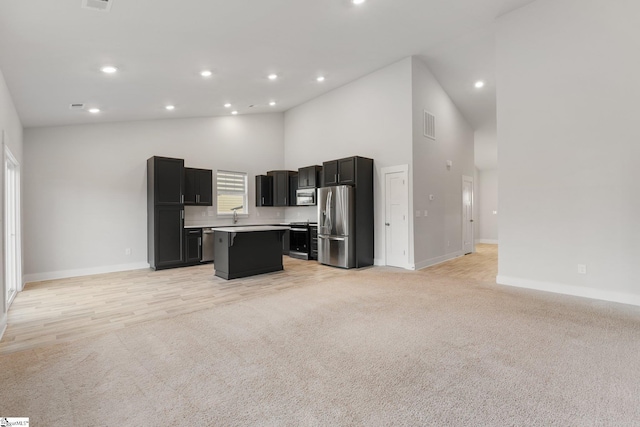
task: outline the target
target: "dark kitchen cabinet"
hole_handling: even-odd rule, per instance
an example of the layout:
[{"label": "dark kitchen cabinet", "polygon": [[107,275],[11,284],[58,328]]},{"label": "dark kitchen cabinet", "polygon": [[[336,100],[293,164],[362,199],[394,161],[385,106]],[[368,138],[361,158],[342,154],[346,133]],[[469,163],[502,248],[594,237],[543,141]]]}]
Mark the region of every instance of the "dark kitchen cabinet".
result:
[{"label": "dark kitchen cabinet", "polygon": [[184,211],[181,206],[166,206],[162,205],[155,208],[155,224],[153,232],[155,243],[153,250],[153,257],[148,260],[153,269],[160,269],[166,267],[178,266],[184,264],[183,239],[183,227]]},{"label": "dark kitchen cabinet", "polygon": [[298,171],[298,188],[302,189],[315,188],[319,187],[321,184],[321,175],[323,168],[317,165],[300,168]]},{"label": "dark kitchen cabinet", "polygon": [[171,158],[159,157],[153,157],[148,160],[148,174],[151,173],[151,180],[148,181],[148,186],[152,184],[151,193],[154,205],[182,205],[184,192],[184,160]]},{"label": "dark kitchen cabinet", "polygon": [[180,159],[167,158],[154,156],[147,160],[147,171],[148,261],[152,269],[159,269],[183,265],[184,261],[183,233],[184,221],[184,206],[183,202],[184,188],[184,161]]},{"label": "dark kitchen cabinet", "polygon": [[291,173],[289,177],[289,190],[288,205],[291,206],[296,206],[297,197],[296,193],[298,188],[299,188],[298,181],[299,183],[299,174],[297,173]]},{"label": "dark kitchen cabinet", "polygon": [[212,170],[191,168],[184,168],[185,182],[185,192],[184,203],[185,205],[208,206],[212,206]]},{"label": "dark kitchen cabinet", "polygon": [[290,198],[289,189],[289,181],[291,174],[295,173],[295,172],[284,170],[279,170],[275,171],[268,171],[267,175],[272,177],[273,181],[273,206],[288,206]]},{"label": "dark kitchen cabinet", "polygon": [[202,229],[198,228],[194,229],[184,229],[185,257],[185,263],[192,265],[200,263],[202,256]]},{"label": "dark kitchen cabinet", "polygon": [[323,187],[338,185],[354,185],[356,180],[356,166],[358,159],[364,159],[360,157],[351,157],[337,160],[335,160],[323,163]]},{"label": "dark kitchen cabinet", "polygon": [[262,175],[258,175],[255,177],[256,185],[255,193],[256,199],[256,207],[265,206],[273,206],[273,180],[272,176]]}]

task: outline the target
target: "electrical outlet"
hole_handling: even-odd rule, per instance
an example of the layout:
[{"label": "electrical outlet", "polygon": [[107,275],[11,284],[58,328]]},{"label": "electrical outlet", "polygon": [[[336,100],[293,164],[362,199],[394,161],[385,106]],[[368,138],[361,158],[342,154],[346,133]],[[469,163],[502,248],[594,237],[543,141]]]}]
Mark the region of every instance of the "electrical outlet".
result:
[{"label": "electrical outlet", "polygon": [[126,248],[125,251],[125,255],[131,255],[131,248]]},{"label": "electrical outlet", "polygon": [[581,274],[587,274],[587,266],[584,264],[578,264],[578,273]]}]

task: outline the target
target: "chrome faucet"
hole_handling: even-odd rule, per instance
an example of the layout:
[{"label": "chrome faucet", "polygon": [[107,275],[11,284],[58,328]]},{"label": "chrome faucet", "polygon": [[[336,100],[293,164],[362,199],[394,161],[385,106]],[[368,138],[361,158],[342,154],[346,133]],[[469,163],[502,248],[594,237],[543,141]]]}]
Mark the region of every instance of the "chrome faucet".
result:
[{"label": "chrome faucet", "polygon": [[232,208],[231,210],[233,211],[233,222],[235,225],[238,221],[238,217],[237,212],[238,209],[243,209],[243,205],[240,205],[240,206]]}]

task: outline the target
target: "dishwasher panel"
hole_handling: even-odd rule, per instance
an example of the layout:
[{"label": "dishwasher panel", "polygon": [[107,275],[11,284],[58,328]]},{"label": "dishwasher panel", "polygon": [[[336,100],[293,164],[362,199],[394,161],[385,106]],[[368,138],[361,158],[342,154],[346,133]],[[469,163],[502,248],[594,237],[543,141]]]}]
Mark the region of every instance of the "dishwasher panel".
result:
[{"label": "dishwasher panel", "polygon": [[203,228],[202,235],[202,257],[201,262],[209,262],[214,261],[214,231],[209,228]]}]

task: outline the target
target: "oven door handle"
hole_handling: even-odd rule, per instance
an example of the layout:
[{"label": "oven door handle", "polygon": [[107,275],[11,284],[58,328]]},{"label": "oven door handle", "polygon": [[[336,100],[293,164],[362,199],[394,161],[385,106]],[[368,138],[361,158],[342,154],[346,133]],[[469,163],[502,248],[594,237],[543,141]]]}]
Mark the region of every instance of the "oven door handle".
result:
[{"label": "oven door handle", "polygon": [[307,232],[307,229],[305,228],[290,228],[290,231],[296,231]]}]

